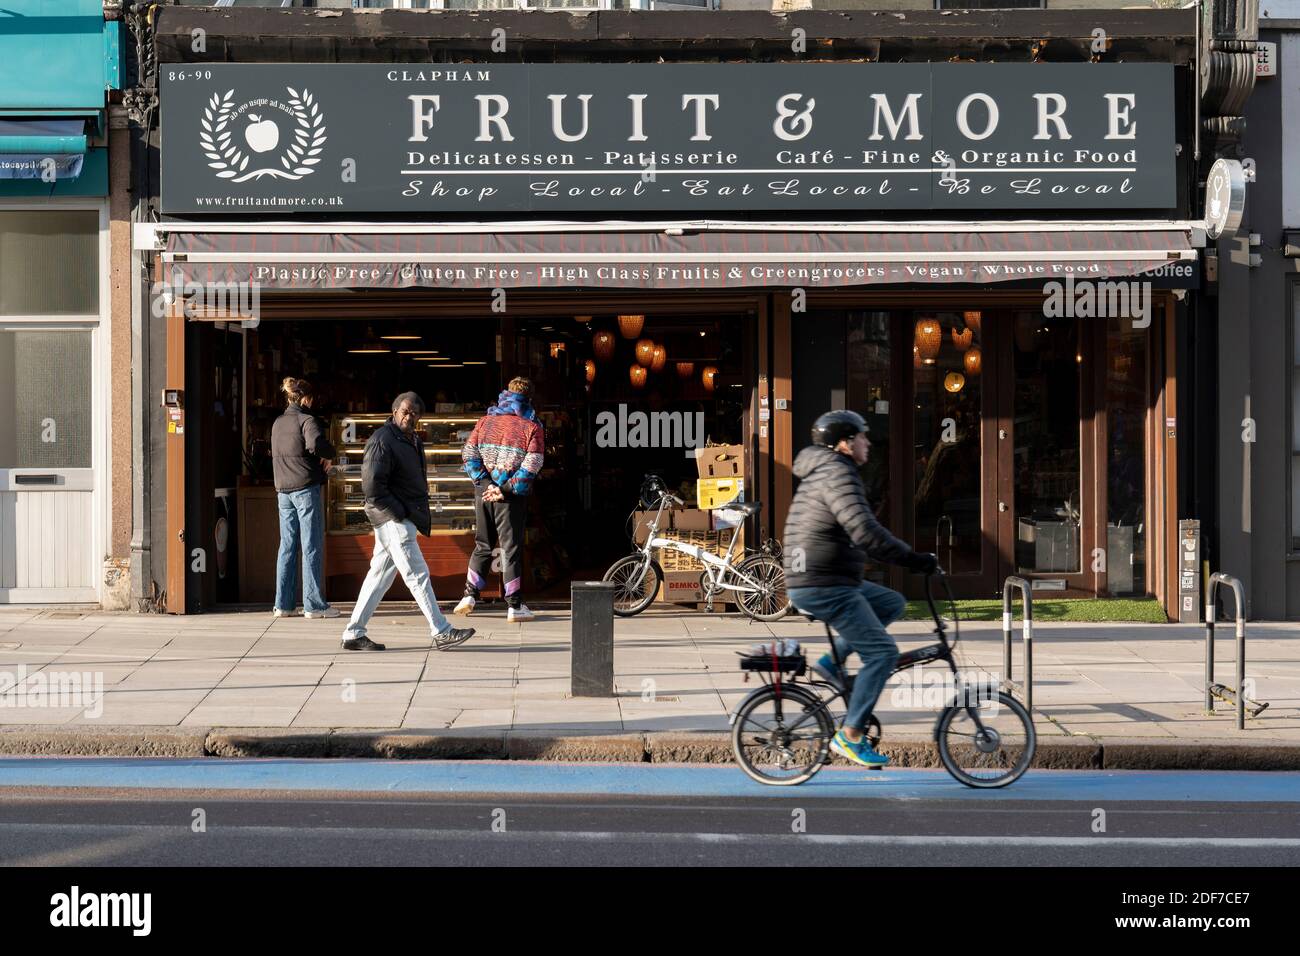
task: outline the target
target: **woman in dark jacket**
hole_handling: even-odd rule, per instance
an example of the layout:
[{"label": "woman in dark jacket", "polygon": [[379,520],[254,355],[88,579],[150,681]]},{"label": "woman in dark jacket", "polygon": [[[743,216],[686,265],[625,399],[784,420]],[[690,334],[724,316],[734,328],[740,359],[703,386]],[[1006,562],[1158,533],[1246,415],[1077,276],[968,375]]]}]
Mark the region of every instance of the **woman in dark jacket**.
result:
[{"label": "woman in dark jacket", "polygon": [[336,451],[324,435],[319,421],[310,412],[314,391],[306,380],[286,376],[281,387],[288,400],[287,410],[273,423],[271,446],[275,484],[278,494],[280,533],[274,617],[293,615],[298,584],[299,551],[301,547],[303,610],[307,618],[331,618],[339,616],[339,611],[327,604],[322,593],[324,522],[323,488]]}]

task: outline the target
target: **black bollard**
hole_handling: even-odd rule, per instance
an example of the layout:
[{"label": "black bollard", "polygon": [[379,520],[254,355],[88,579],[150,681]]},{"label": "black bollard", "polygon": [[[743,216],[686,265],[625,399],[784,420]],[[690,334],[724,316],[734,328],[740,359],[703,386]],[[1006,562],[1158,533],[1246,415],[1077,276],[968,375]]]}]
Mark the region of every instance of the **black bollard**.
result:
[{"label": "black bollard", "polygon": [[571,694],[576,697],[614,697],[613,678],[613,604],[616,585],[611,582],[582,581],[571,584],[572,615],[571,622]]}]

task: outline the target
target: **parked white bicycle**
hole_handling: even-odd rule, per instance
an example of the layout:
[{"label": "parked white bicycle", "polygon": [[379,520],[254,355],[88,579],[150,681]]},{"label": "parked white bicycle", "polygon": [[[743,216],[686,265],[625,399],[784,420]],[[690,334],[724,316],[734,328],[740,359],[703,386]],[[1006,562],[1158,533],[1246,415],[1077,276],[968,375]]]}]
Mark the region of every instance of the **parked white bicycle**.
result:
[{"label": "parked white bicycle", "polygon": [[[627,618],[640,613],[654,601],[662,585],[664,573],[657,556],[660,550],[671,550],[690,556],[704,565],[700,580],[708,612],[712,611],[714,597],[732,591],[742,611],[756,621],[774,621],[786,615],[792,606],[787,594],[779,543],[768,539],[760,550],[742,555],[735,554],[739,534],[734,534],[726,553],[720,556],[704,548],[659,534],[659,528],[665,509],[671,505],[681,506],[685,502],[670,493],[659,476],[646,477],[641,490],[641,506],[657,510],[645,541],[635,553],[619,560],[604,575],[603,581],[615,583],[614,614]],[[747,517],[759,513],[761,505],[758,501],[729,506]]]}]

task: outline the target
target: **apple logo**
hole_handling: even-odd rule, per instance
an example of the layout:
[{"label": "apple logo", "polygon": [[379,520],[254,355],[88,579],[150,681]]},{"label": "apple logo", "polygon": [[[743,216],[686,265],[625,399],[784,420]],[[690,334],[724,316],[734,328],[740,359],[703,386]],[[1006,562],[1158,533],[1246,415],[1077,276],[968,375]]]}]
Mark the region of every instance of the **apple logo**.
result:
[{"label": "apple logo", "polygon": [[275,149],[278,143],[279,135],[278,127],[275,122],[269,119],[263,120],[257,114],[249,114],[250,123],[245,130],[245,138],[250,148],[260,154]]}]

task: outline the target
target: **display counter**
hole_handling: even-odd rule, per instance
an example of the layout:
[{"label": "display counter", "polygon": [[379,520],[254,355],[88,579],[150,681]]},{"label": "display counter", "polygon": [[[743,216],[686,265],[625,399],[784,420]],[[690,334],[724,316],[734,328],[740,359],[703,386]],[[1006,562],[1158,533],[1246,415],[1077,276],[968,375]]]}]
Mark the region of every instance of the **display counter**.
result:
[{"label": "display counter", "polygon": [[[475,540],[474,490],[472,481],[462,470],[460,452],[478,417],[435,415],[421,418],[420,431],[427,461],[432,535],[417,537],[440,601],[460,597],[468,562]],[[388,412],[340,414],[329,419],[329,438],[337,450],[336,463],[329,476],[326,495],[327,523],[325,566],[327,600],[351,601],[356,599],[373,555],[374,535],[365,515],[361,468],[365,445],[372,432],[390,419]],[[387,600],[412,600],[399,576],[386,596]],[[484,597],[499,597],[499,583],[491,582],[481,592]]]}]

